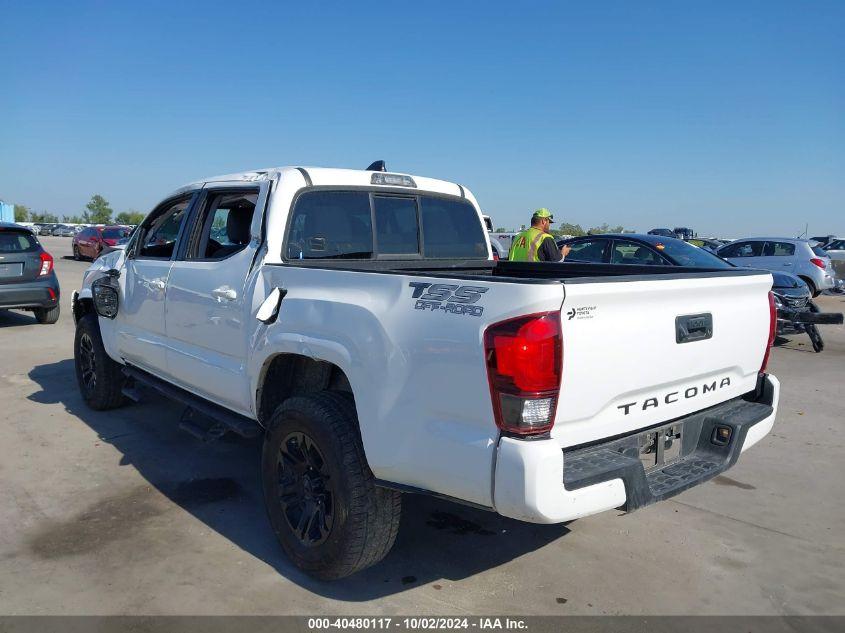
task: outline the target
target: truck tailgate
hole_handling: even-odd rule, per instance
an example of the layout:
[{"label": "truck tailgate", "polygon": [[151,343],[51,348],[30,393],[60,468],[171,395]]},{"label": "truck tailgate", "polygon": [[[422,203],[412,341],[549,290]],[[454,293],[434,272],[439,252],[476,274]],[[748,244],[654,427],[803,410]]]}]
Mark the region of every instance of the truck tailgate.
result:
[{"label": "truck tailgate", "polygon": [[690,275],[618,282],[601,280],[567,281],[562,311],[563,357],[562,385],[552,435],[565,448],[619,435],[671,420],[720,403],[754,389],[766,347],[769,329],[768,291],[773,283],[770,275]]}]

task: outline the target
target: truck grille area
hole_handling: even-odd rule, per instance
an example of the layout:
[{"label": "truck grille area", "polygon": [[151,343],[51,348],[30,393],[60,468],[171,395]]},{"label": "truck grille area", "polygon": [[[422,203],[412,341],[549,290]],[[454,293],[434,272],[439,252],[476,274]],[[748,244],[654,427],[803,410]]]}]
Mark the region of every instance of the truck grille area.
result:
[{"label": "truck grille area", "polygon": [[623,480],[626,490],[626,503],[621,509],[628,511],[671,497],[726,470],[734,464],[739,455],[749,428],[771,415],[773,409],[763,389],[755,401],[753,392],[670,422],[622,436],[585,446],[564,449],[563,483],[568,491],[619,478]]}]

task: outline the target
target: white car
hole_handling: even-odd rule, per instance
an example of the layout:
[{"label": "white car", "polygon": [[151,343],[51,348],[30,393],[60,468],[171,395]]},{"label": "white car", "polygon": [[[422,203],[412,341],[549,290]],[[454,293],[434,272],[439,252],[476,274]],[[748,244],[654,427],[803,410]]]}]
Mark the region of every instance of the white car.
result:
[{"label": "white car", "polygon": [[845,239],[839,238],[834,238],[823,248],[830,259],[835,272],[839,279],[845,279]]},{"label": "white car", "polygon": [[477,201],[467,188],[442,180],[377,171],[287,167],[212,178],[186,185],[163,200],[136,230],[125,249],[103,255],[90,266],[74,299],[76,373],[83,399],[93,409],[109,409],[142,397],[142,388],[153,388],[202,412],[214,425],[183,421],[184,428],[205,439],[230,430],[245,436],[263,435],[262,477],[268,515],[282,547],[297,566],[320,579],[339,579],[377,562],[389,552],[399,527],[402,491],[437,495],[533,523],[560,523],[615,508],[629,511],[674,495],[725,470],[773,428],[780,383],[765,371],[776,324],[769,272],[744,269],[682,268],[652,272],[605,264],[494,262]]}]

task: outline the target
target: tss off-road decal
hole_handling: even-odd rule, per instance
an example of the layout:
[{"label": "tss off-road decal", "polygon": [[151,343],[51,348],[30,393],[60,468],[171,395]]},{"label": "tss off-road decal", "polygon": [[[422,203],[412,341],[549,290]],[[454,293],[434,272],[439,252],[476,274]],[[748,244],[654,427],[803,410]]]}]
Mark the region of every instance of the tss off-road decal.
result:
[{"label": "tss off-road decal", "polygon": [[456,284],[435,284],[423,282],[410,282],[409,286],[413,289],[412,298],[416,300],[414,305],[415,309],[432,311],[441,310],[446,313],[461,314],[472,316],[482,316],[484,307],[475,304],[481,299],[482,294],[487,292],[490,288],[474,286],[460,286]]}]

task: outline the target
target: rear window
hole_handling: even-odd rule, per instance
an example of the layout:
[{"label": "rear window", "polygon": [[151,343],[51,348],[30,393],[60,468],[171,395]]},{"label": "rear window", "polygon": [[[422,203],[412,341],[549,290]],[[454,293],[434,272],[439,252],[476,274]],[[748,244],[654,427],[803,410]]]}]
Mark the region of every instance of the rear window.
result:
[{"label": "rear window", "polygon": [[393,257],[487,259],[487,245],[484,228],[474,207],[468,201],[442,198],[436,196],[359,191],[310,191],[298,196],[291,216],[284,254],[289,259],[369,259],[379,256]]},{"label": "rear window", "polygon": [[828,253],[822,248],[818,246],[813,246],[812,249],[813,253],[818,257],[829,257]]},{"label": "rear window", "polygon": [[677,265],[687,267],[720,268],[734,268],[731,264],[703,249],[692,245],[681,240],[667,239],[666,241],[655,244],[655,248],[666,256]]},{"label": "rear window", "polygon": [[419,242],[419,232],[416,197],[382,196],[373,196],[376,222],[376,232],[377,246],[379,254],[396,255],[418,255],[420,251]]},{"label": "rear window", "polygon": [[27,231],[23,231],[0,229],[0,253],[7,253],[30,252],[38,249],[38,243],[32,234]]},{"label": "rear window", "polygon": [[328,259],[332,258],[369,259],[373,254],[373,239],[372,220],[369,194],[365,192],[333,191],[304,192],[297,200],[291,220],[285,255],[290,259]]}]

